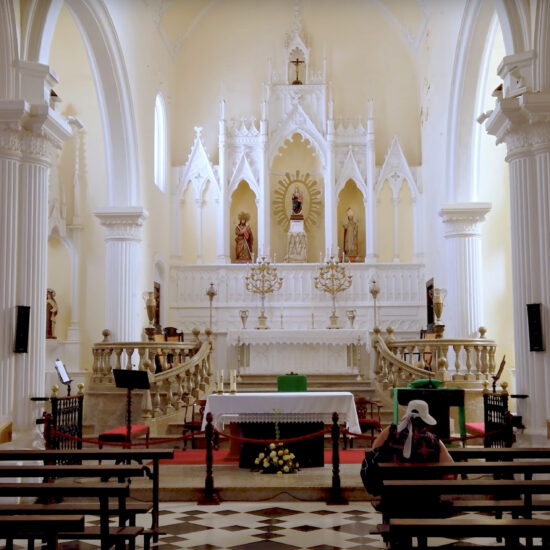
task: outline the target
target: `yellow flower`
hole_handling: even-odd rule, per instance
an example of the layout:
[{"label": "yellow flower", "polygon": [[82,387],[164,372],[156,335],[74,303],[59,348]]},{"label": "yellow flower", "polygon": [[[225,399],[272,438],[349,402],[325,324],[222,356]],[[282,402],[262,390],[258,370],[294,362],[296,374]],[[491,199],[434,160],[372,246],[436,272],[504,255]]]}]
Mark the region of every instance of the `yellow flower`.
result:
[{"label": "yellow flower", "polygon": [[279,450],[278,452],[278,456],[282,456],[284,454],[283,450]]},{"label": "yellow flower", "polygon": [[264,453],[260,453],[258,458],[261,459],[262,459],[266,456],[265,455]]},{"label": "yellow flower", "polygon": [[279,460],[278,463],[281,467],[284,463],[283,460]]},{"label": "yellow flower", "polygon": [[289,468],[288,466],[284,466],[283,470],[286,474],[287,473],[289,472]]},{"label": "yellow flower", "polygon": [[274,450],[276,446],[275,443],[271,443],[269,446],[269,448],[273,450],[273,448]]},{"label": "yellow flower", "polygon": [[260,461],[260,459],[258,458],[255,459],[255,464],[258,465]]},{"label": "yellow flower", "polygon": [[282,475],[284,473],[280,470],[278,471],[277,472],[278,475]]},{"label": "yellow flower", "polygon": [[270,454],[270,457],[274,458],[274,457],[278,456],[277,455],[276,451],[272,451]]}]

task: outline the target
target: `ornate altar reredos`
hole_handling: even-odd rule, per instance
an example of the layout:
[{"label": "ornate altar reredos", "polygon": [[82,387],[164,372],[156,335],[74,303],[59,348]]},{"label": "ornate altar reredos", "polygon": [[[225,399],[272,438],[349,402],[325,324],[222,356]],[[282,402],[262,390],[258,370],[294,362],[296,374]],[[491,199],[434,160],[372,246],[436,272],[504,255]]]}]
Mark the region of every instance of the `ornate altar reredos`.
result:
[{"label": "ornate altar reredos", "polygon": [[[195,140],[187,164],[176,168],[176,194],[180,199],[191,185],[197,206],[196,221],[197,263],[208,263],[203,256],[206,246],[217,247],[212,256],[217,264],[238,262],[233,236],[240,212],[248,212],[254,240],[252,251],[255,257],[263,254],[289,262],[315,262],[329,254],[342,256],[347,212],[352,209],[357,227],[357,246],[350,260],[355,262],[374,261],[377,251],[376,204],[382,188],[387,188],[396,205],[403,185],[407,190],[413,216],[404,216],[409,220],[417,218],[419,190],[396,138],[392,142],[382,168],[375,167],[374,105],[372,100],[365,100],[365,111],[352,120],[335,118],[336,107],[331,96],[326,57],[319,71],[312,64],[310,42],[303,29],[300,11],[296,8],[294,25],[284,40],[277,71],[268,61],[269,80],[264,83],[265,95],[260,106],[250,105],[250,113],[260,112],[259,122],[245,112],[240,120],[226,120],[224,98],[220,102],[218,166],[212,163],[201,139],[201,127],[195,128]],[[212,192],[212,186],[216,195],[216,224],[200,223],[207,191]],[[182,256],[184,222],[181,215],[176,215],[173,235],[180,235],[173,244],[174,257]],[[419,255],[418,232],[409,227],[407,233],[411,238],[412,255]],[[301,193],[301,219],[296,219],[293,209],[293,194]],[[398,238],[396,234],[394,256],[388,261],[399,261]]]},{"label": "ornate altar reredos", "polygon": [[[372,327],[371,303],[368,298],[368,281],[374,277],[385,291],[381,302],[394,306],[386,321],[417,331],[424,323],[423,308],[425,281],[419,226],[422,196],[397,139],[393,138],[382,167],[375,165],[374,101],[365,99],[363,116],[345,119],[335,117],[336,106],[331,95],[326,58],[320,68],[313,66],[309,39],[305,33],[298,7],[293,27],[284,38],[279,58],[268,62],[268,81],[264,83],[265,95],[260,105],[253,105],[238,121],[226,119],[225,99],[220,100],[218,165],[213,164],[202,140],[202,128],[195,128],[195,139],[186,164],[175,168],[175,195],[181,205],[186,204],[188,216],[174,208],[172,257],[177,260],[170,270],[173,322],[182,327],[200,324],[204,309],[204,290],[212,280],[218,289],[214,326],[218,331],[241,326],[238,310],[256,305],[244,290],[243,281],[248,272],[248,252],[242,241],[237,242],[241,212],[248,213],[251,261],[264,255],[284,268],[284,283],[281,291],[271,295],[266,305],[270,317],[286,328],[310,327],[312,316],[316,319],[316,329],[327,324],[331,301],[313,288],[314,265],[332,256],[353,264],[353,285],[341,301],[341,308],[357,308],[357,327]],[[403,192],[409,197],[410,212],[402,216]],[[376,262],[381,250],[390,252],[383,265]],[[406,256],[399,252],[404,233],[408,242]],[[382,200],[389,205],[383,213],[376,204]],[[189,192],[195,201],[184,201],[184,195]],[[378,231],[386,231],[382,243]],[[260,114],[259,122],[249,114]],[[215,217],[203,219],[215,210]],[[393,215],[385,229],[379,229]]]}]

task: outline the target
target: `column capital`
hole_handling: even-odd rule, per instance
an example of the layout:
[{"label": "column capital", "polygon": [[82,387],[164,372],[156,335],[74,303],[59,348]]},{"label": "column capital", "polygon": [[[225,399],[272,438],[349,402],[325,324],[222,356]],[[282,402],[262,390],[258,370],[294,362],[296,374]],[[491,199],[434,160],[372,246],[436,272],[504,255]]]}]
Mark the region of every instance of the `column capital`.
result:
[{"label": "column capital", "polygon": [[105,240],[110,241],[141,241],[141,228],[148,215],[147,211],[141,207],[107,207],[105,208],[97,209],[94,213],[96,217],[100,220],[101,225],[106,228],[107,232]]},{"label": "column capital", "polygon": [[497,99],[495,108],[489,115],[486,125],[486,129],[489,134],[495,136],[497,144],[505,142],[508,149],[508,155],[506,160],[510,161],[515,157],[520,157],[532,152],[550,151],[550,92],[537,93],[527,92],[515,97],[502,97],[501,93],[496,93]]},{"label": "column capital", "polygon": [[72,134],[71,127],[60,115],[45,104],[36,104],[32,105],[23,100],[6,100],[0,101],[0,151],[11,153],[21,153],[50,159],[53,149],[61,149],[63,144]]},{"label": "column capital", "polygon": [[480,225],[485,219],[486,214],[491,210],[491,203],[456,203],[452,204],[443,205],[438,214],[442,219],[445,226],[445,238],[464,237],[481,236],[481,229]]}]

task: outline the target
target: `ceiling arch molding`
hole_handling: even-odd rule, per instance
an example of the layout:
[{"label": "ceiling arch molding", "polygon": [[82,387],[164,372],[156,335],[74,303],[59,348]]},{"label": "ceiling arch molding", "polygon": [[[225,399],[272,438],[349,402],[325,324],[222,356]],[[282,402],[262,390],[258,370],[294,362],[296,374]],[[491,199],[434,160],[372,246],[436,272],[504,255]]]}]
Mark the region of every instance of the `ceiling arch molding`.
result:
[{"label": "ceiling arch molding", "polygon": [[[90,63],[97,94],[104,137],[107,175],[107,188],[108,206],[115,207],[139,206],[140,200],[136,134],[129,80],[122,50],[115,27],[103,0],[65,0],[65,4],[72,15],[81,35]],[[56,22],[62,2],[58,0],[33,0],[26,13],[23,37],[26,60],[47,64]]]}]

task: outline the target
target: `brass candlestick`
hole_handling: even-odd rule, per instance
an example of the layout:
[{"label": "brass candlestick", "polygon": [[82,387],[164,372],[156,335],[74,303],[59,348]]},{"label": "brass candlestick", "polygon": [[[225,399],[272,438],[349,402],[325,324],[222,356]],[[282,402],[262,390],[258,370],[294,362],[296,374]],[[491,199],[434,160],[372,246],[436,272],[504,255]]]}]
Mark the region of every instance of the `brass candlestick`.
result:
[{"label": "brass candlestick", "polygon": [[266,294],[272,293],[280,289],[282,285],[283,279],[277,276],[277,270],[276,266],[271,264],[269,259],[263,256],[257,259],[257,263],[250,265],[250,272],[245,279],[245,288],[250,292],[260,295],[261,303],[260,314],[258,317],[258,329],[267,329],[265,311],[265,298]]},{"label": "brass candlestick", "polygon": [[211,331],[212,329],[212,309],[213,301],[214,297],[218,294],[214,286],[214,283],[211,282],[209,287],[206,292],[206,294],[209,298],[210,304],[210,310],[209,327]]},{"label": "brass candlestick", "polygon": [[314,285],[316,289],[330,294],[332,298],[332,313],[330,317],[330,324],[329,329],[341,328],[337,324],[338,318],[336,314],[335,301],[336,294],[345,291],[351,286],[352,280],[352,275],[347,275],[343,264],[339,263],[338,259],[331,256],[324,264],[320,264],[319,269],[319,275],[314,278]]}]

